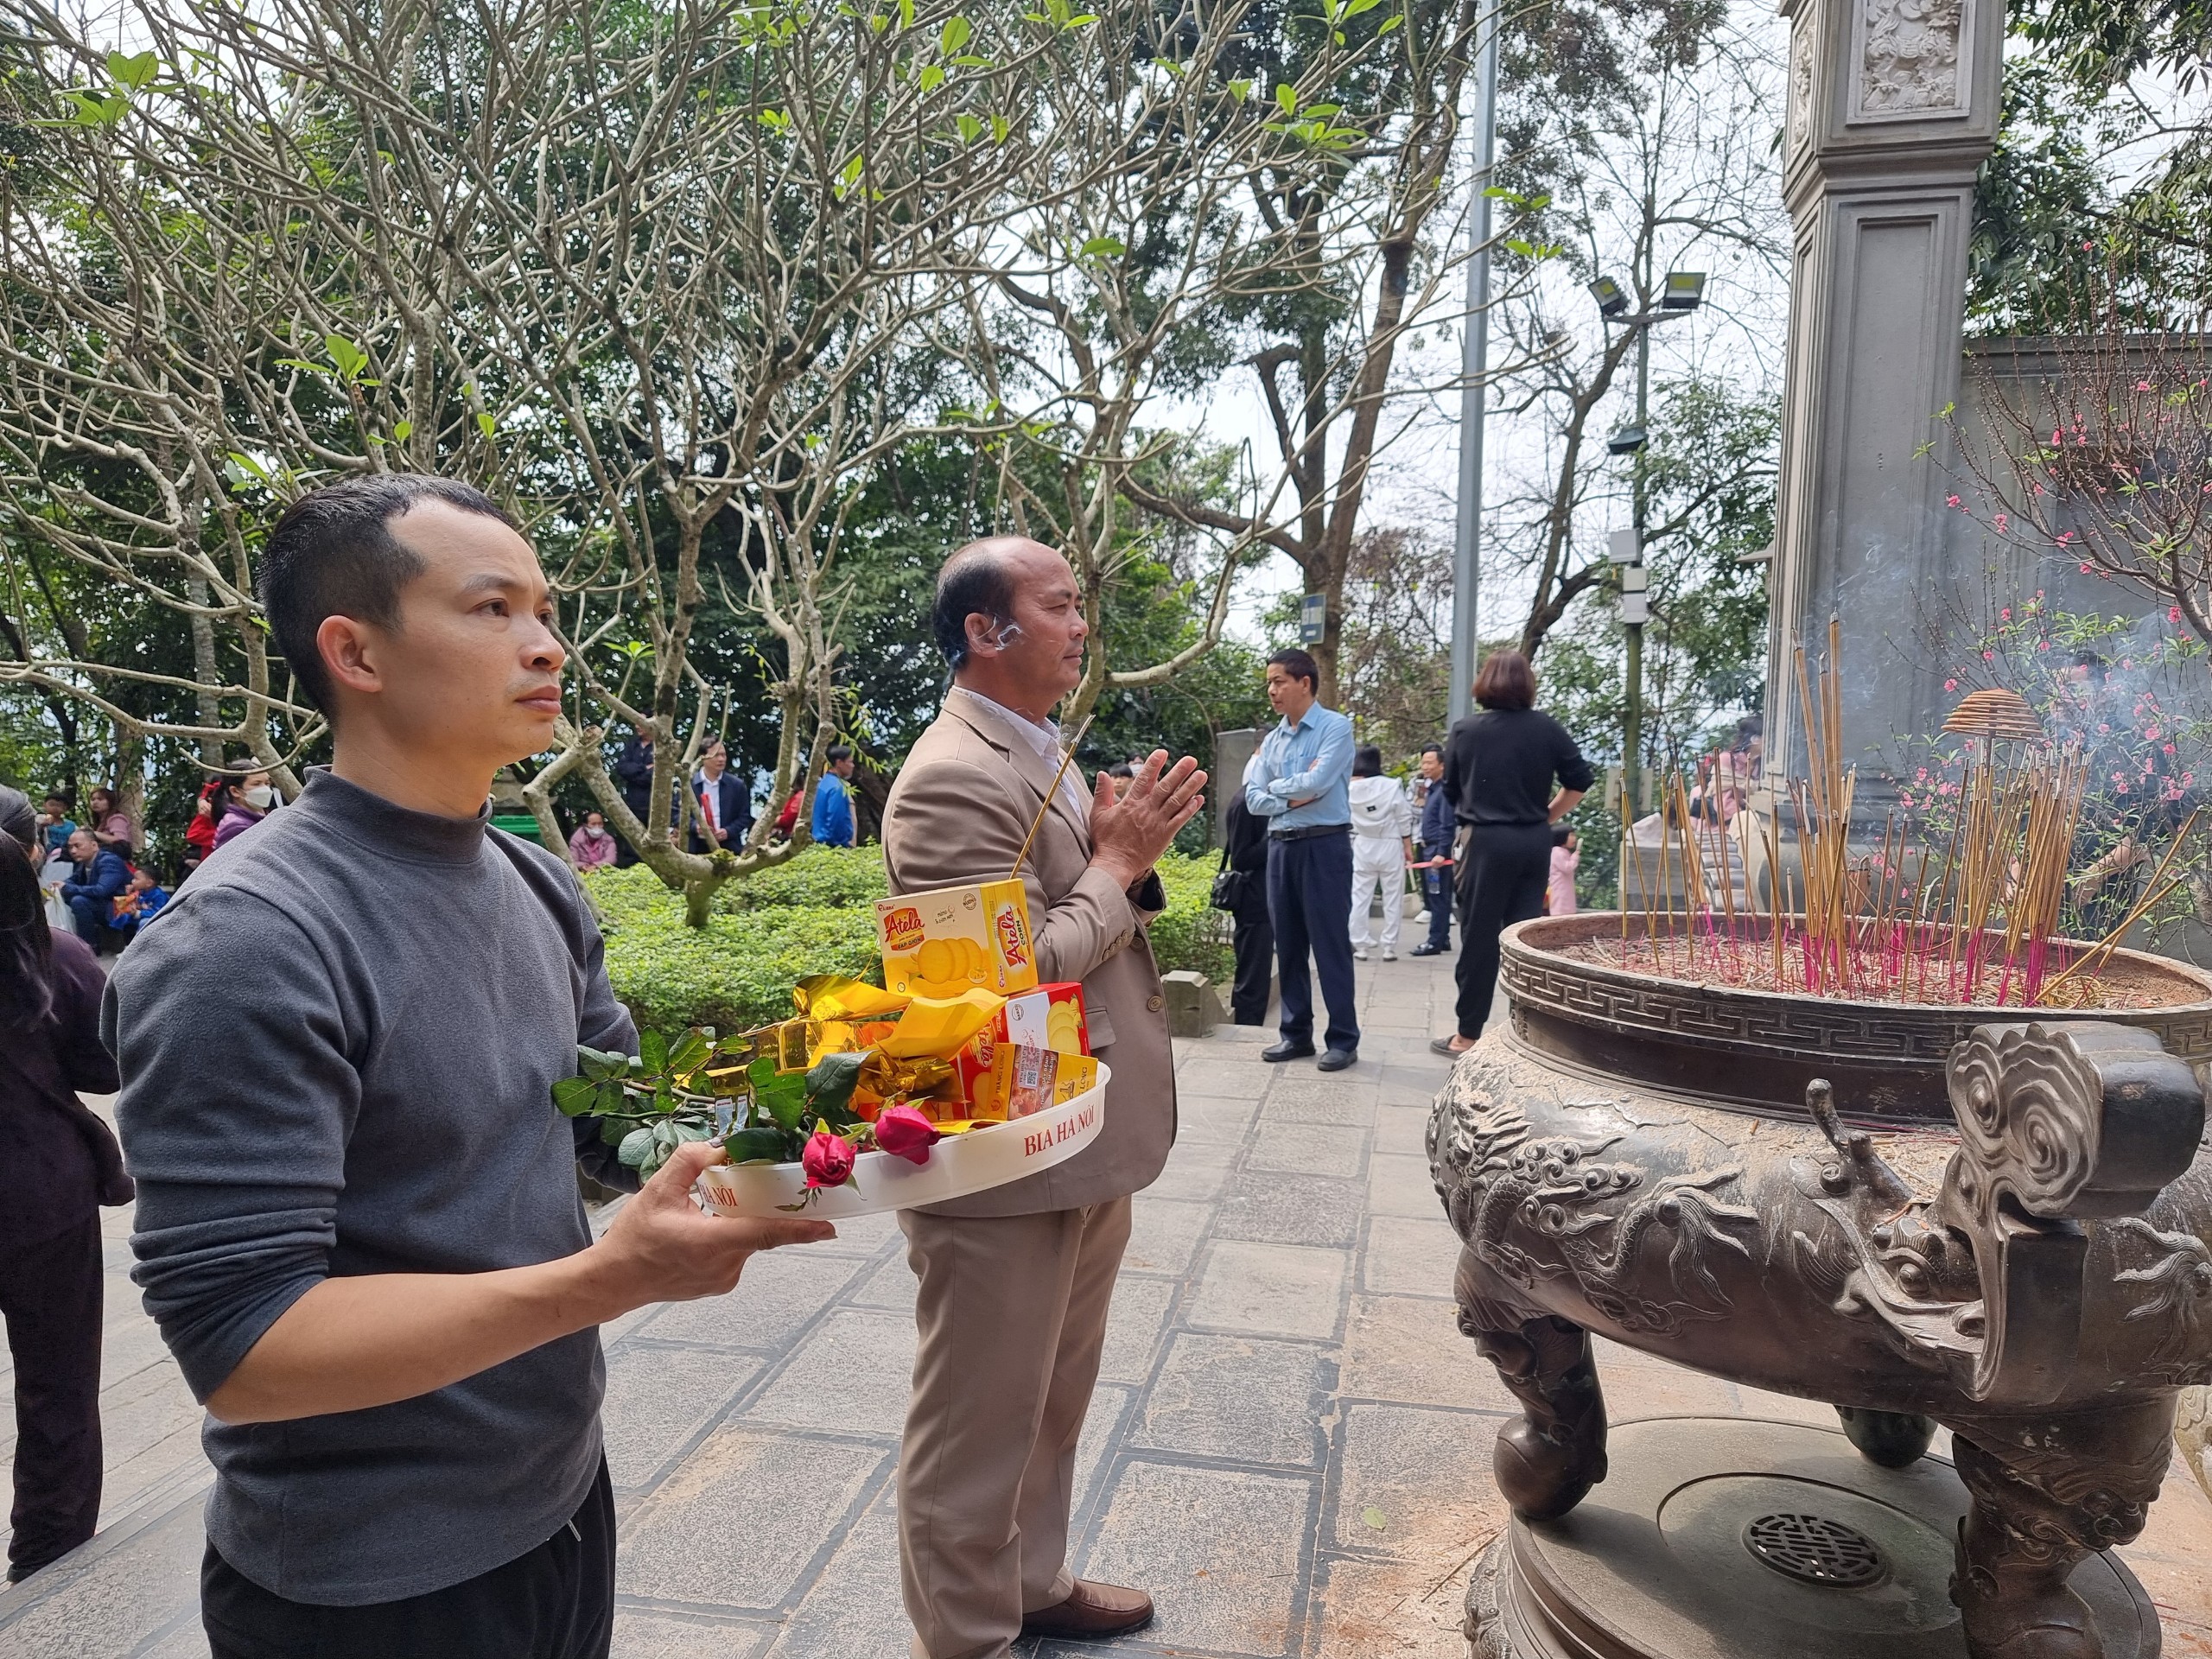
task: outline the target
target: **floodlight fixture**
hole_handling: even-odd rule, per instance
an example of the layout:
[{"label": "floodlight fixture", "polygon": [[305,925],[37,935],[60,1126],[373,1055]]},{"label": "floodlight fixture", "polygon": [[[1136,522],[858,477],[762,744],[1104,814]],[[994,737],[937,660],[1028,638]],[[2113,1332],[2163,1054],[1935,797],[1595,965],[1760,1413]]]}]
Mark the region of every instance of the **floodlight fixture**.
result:
[{"label": "floodlight fixture", "polygon": [[1667,276],[1660,299],[1659,309],[1668,312],[1686,312],[1695,309],[1700,304],[1707,279],[1706,272],[1671,271]]},{"label": "floodlight fixture", "polygon": [[1602,316],[1611,319],[1628,310],[1630,301],[1628,294],[1619,283],[1611,276],[1601,276],[1588,284],[1588,290],[1597,302]]},{"label": "floodlight fixture", "polygon": [[1607,440],[1607,453],[1617,456],[1635,454],[1645,446],[1647,440],[1646,431],[1641,426],[1629,425],[1615,430]]}]

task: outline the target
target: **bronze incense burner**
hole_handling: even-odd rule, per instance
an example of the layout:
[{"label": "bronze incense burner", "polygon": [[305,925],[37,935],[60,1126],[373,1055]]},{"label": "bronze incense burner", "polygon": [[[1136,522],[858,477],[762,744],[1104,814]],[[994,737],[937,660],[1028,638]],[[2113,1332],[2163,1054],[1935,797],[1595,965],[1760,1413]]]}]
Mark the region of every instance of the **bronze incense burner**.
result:
[{"label": "bronze incense burner", "polygon": [[[2094,1659],[2107,1651],[2096,1618],[2068,1582],[2084,1559],[2136,1536],[2169,1465],[2177,1392],[2212,1377],[2212,1155],[2205,1147],[2202,1075],[2212,1058],[2212,976],[2126,951],[2113,964],[2152,1007],[2076,1011],[1874,1003],[1686,982],[1590,958],[1577,949],[1619,932],[1621,918],[1604,913],[1524,922],[1504,934],[1502,978],[1511,1020],[1460,1060],[1430,1120],[1431,1169],[1462,1249],[1455,1285],[1461,1325],[1524,1408],[1496,1442],[1496,1478],[1522,1524],[1567,1516],[1607,1474],[1605,1414],[1590,1333],[1743,1383],[1833,1403],[1863,1457],[1894,1470],[1913,1465],[1943,1425],[1967,1497],[1948,1589],[1974,1659]],[[1498,1560],[1470,1595],[1470,1637],[1484,1653],[1521,1652],[1498,1626]]]}]

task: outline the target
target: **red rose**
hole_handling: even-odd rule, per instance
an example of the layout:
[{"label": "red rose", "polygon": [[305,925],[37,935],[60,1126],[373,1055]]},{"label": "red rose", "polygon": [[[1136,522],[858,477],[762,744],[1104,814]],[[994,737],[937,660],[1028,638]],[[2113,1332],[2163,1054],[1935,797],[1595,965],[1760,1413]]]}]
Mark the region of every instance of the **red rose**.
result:
[{"label": "red rose", "polygon": [[802,1160],[808,1188],[826,1188],[841,1186],[851,1179],[855,1165],[855,1153],[846,1140],[819,1126],[804,1147]]},{"label": "red rose", "polygon": [[941,1132],[920,1112],[911,1106],[889,1106],[879,1114],[874,1125],[875,1145],[880,1150],[919,1166],[928,1162],[931,1147],[942,1137]]}]

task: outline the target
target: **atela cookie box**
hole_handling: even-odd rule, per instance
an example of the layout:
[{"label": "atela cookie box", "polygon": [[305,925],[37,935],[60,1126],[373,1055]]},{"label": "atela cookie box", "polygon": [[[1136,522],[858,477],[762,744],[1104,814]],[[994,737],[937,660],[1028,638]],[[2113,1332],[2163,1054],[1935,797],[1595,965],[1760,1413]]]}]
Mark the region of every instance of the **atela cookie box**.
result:
[{"label": "atela cookie box", "polygon": [[940,1094],[962,1109],[962,1115],[981,1120],[997,1120],[1023,1113],[1010,1110],[1006,1057],[1025,1047],[1078,1058],[1090,1054],[1080,983],[1071,982],[1043,984],[1031,991],[1009,998],[993,1020],[953,1057],[953,1076]]},{"label": "atela cookie box", "polygon": [[1030,989],[1039,982],[1023,881],[1014,878],[876,900],[878,938],[887,989],[902,995],[949,999],[978,986],[1007,996]]}]

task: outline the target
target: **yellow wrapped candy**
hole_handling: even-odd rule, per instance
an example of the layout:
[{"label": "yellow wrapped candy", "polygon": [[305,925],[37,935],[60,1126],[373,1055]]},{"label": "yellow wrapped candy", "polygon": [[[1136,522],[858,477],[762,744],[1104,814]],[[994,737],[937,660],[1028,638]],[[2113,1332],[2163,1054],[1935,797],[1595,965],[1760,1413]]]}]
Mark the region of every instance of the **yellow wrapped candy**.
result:
[{"label": "yellow wrapped candy", "polygon": [[792,991],[793,1003],[798,1013],[825,1020],[855,1020],[887,1018],[902,1011],[912,999],[906,995],[882,989],[868,982],[842,976],[821,975],[798,980]]},{"label": "yellow wrapped candy", "polygon": [[1005,996],[977,987],[950,999],[914,997],[880,1047],[893,1059],[928,1056],[949,1059],[994,1020],[1006,1001]]}]

